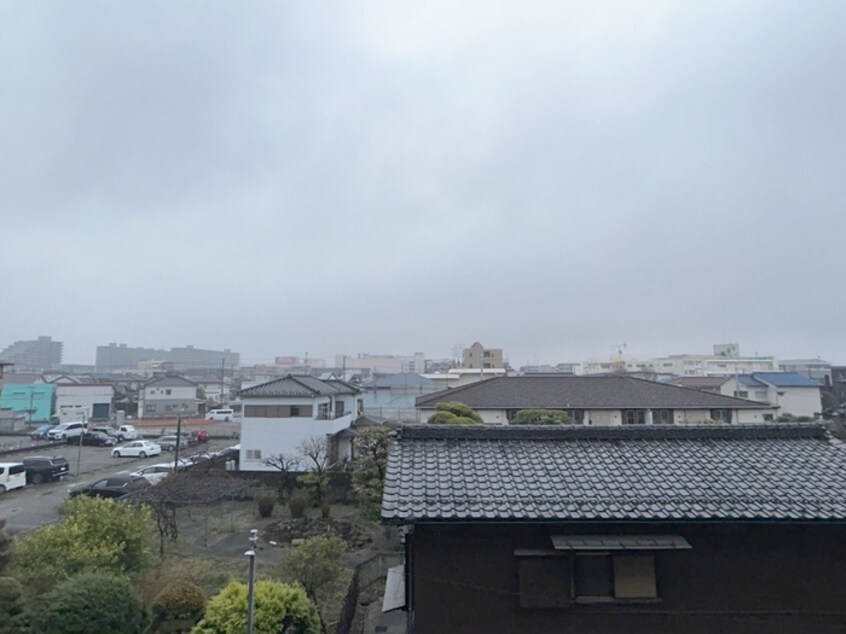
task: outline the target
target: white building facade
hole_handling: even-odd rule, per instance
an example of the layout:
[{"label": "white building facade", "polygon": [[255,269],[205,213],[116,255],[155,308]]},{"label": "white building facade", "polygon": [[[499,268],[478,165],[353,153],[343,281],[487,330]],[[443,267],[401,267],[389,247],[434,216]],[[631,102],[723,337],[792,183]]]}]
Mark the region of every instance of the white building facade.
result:
[{"label": "white building facade", "polygon": [[55,412],[61,422],[66,422],[86,420],[108,420],[111,415],[114,395],[114,389],[112,385],[106,384],[93,384],[59,383],[56,387],[56,395]]},{"label": "white building facade", "polygon": [[240,454],[240,471],[273,471],[277,468],[267,462],[279,456],[293,456],[297,454],[302,443],[312,438],[326,439],[329,446],[333,435],[350,427],[359,413],[361,406],[360,389],[342,381],[332,380],[326,381],[303,375],[289,375],[241,391],[239,397],[242,407]]}]

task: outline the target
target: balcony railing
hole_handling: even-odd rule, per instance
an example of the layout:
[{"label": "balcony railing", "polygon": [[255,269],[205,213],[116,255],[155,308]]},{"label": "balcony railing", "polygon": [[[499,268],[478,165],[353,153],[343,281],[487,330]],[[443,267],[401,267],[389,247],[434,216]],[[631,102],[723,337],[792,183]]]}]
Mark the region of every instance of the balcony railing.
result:
[{"label": "balcony railing", "polygon": [[317,420],[334,420],[351,414],[353,412],[347,411],[342,412],[319,410],[315,418]]}]

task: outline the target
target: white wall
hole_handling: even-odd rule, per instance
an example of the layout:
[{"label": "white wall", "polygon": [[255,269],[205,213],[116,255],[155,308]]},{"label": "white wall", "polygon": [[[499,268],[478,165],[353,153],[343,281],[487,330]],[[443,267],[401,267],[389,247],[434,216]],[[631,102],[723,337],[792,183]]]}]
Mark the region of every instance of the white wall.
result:
[{"label": "white wall", "polygon": [[112,385],[83,385],[77,384],[69,385],[59,383],[56,387],[56,413],[62,423],[93,418],[93,404],[110,404],[110,413],[114,391]]},{"label": "white wall", "polygon": [[196,399],[197,395],[197,386],[163,387],[151,386],[144,388],[144,400],[189,400]]},{"label": "white wall", "polygon": [[822,411],[821,393],[819,388],[811,387],[786,387],[782,388],[774,388],[775,396],[775,404],[779,406],[778,415],[789,414],[793,416],[807,416],[811,417]]},{"label": "white wall", "polygon": [[[334,420],[316,420],[312,418],[244,418],[241,425],[240,452],[240,471],[276,471],[274,467],[266,465],[264,461],[273,455],[286,454],[296,454],[300,443],[312,437],[324,438],[350,426],[354,416],[351,414]],[[247,459],[248,450],[261,450],[261,459]],[[267,404],[298,404],[287,399],[284,403],[277,399]],[[248,404],[262,404],[249,399]]]}]

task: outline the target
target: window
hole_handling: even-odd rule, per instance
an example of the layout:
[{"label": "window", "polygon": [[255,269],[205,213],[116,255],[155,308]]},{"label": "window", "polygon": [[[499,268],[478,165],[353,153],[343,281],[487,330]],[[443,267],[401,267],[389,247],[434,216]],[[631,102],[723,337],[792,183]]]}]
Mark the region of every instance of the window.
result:
[{"label": "window", "polygon": [[575,598],[610,598],[614,596],[612,561],[611,556],[606,554],[579,554],[574,557],[574,570],[573,589]]},{"label": "window", "polygon": [[157,411],[156,406],[155,404],[148,404],[146,407],[146,411],[149,413],[154,413]]},{"label": "window", "polygon": [[258,461],[262,459],[262,453],[260,449],[247,449],[246,452],[246,459],[253,461]]},{"label": "window", "polygon": [[743,398],[748,398],[749,393],[748,392],[748,391],[735,390],[734,392],[734,396],[736,397]]},{"label": "window", "polygon": [[770,421],[770,422],[774,420],[774,418],[772,414],[764,414],[763,416],[763,420],[766,421]]},{"label": "window", "polygon": [[673,424],[674,421],[673,410],[665,409],[658,409],[653,411],[653,424],[657,424],[666,425]]},{"label": "window", "polygon": [[710,418],[715,421],[723,422],[727,423],[731,423],[732,419],[732,411],[728,409],[711,409],[710,412]]},{"label": "window", "polygon": [[574,602],[654,601],[658,596],[654,555],[643,553],[576,552],[569,555],[521,555],[521,551],[515,551],[517,555],[519,602],[520,608],[537,609],[564,608]]},{"label": "window", "polygon": [[646,423],[646,414],[645,410],[623,410],[623,423],[631,425],[633,424],[637,424],[641,425]]},{"label": "window", "polygon": [[171,389],[166,389],[165,392],[166,395],[171,395]]}]

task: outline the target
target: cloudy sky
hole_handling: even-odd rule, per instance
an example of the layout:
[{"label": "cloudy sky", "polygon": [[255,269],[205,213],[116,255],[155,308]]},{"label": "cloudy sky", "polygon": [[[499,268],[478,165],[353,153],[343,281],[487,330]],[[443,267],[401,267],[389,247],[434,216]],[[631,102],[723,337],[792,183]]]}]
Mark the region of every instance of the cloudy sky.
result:
[{"label": "cloudy sky", "polygon": [[609,356],[622,341],[634,355],[709,351],[712,342],[739,341],[743,352],[846,361],[846,208],[846,2],[830,1],[520,2],[429,0],[421,2],[8,1],[0,4],[0,264],[2,268],[0,347],[45,333],[65,342],[65,362],[92,363],[97,344],[233,348],[250,364],[285,354],[317,357],[360,352],[448,356],[456,343],[502,347],[513,365]]}]

